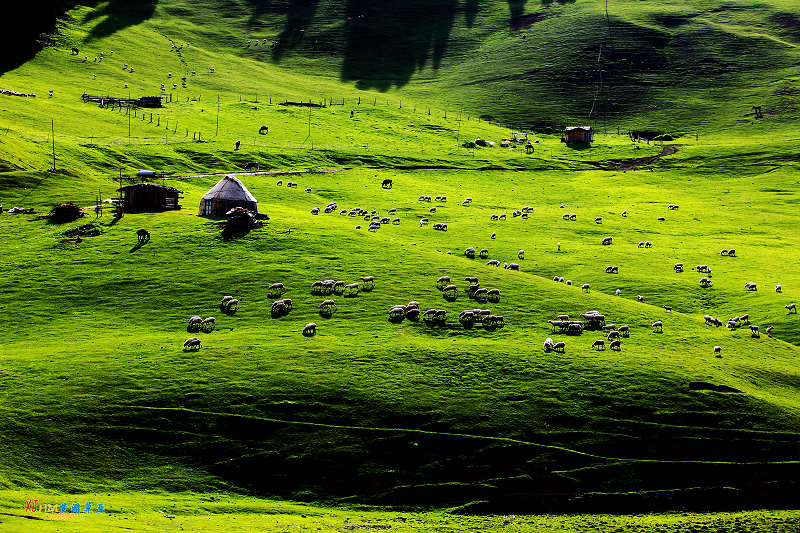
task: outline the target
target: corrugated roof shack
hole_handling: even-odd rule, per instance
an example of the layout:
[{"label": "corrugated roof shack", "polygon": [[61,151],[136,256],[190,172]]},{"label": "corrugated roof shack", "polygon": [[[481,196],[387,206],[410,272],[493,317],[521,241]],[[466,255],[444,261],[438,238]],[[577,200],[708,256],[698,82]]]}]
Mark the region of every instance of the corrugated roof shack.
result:
[{"label": "corrugated roof shack", "polygon": [[178,189],[157,184],[149,183],[139,183],[118,188],[118,190],[124,194],[123,203],[125,211],[130,212],[154,212],[180,209],[179,201],[182,197],[178,196],[184,192]]},{"label": "corrugated roof shack", "polygon": [[589,126],[566,126],[564,136],[562,140],[568,144],[587,144],[592,142],[593,136],[593,128]]},{"label": "corrugated roof shack", "polygon": [[199,216],[216,216],[220,217],[225,216],[227,212],[236,207],[241,207],[258,214],[258,203],[256,199],[238,178],[230,176],[225,176],[202,197],[199,208]]}]

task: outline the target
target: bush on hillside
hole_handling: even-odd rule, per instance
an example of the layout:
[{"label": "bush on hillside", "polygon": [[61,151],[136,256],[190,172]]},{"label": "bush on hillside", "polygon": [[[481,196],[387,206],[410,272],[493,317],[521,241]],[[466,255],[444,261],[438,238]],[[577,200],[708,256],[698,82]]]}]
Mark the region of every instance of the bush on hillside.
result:
[{"label": "bush on hillside", "polygon": [[84,216],[84,215],[78,206],[70,202],[57,205],[50,210],[49,219],[55,223],[66,223],[71,222],[79,218]]}]

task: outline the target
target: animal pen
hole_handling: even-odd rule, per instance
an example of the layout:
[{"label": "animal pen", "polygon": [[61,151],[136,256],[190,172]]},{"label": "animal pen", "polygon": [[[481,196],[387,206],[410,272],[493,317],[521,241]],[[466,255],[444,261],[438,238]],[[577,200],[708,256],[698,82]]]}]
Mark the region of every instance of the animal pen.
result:
[{"label": "animal pen", "polygon": [[180,209],[179,201],[183,192],[178,189],[157,184],[149,183],[139,183],[118,188],[118,191],[124,194],[124,198],[122,200],[125,211],[130,212],[154,212]]}]

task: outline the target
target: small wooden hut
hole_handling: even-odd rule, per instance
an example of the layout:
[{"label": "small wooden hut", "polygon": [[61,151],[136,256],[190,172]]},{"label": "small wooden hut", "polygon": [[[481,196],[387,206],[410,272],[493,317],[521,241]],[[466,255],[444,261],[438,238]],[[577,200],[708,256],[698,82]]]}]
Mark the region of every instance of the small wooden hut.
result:
[{"label": "small wooden hut", "polygon": [[183,192],[178,189],[157,184],[151,183],[138,183],[119,188],[118,191],[124,194],[123,200],[124,210],[128,212],[148,212],[180,209],[179,201]]},{"label": "small wooden hut", "polygon": [[256,199],[238,178],[231,176],[225,176],[203,196],[200,203],[199,212],[199,216],[224,216],[227,212],[235,207],[241,207],[258,214],[258,204]]},{"label": "small wooden hut", "polygon": [[587,144],[592,142],[593,136],[593,128],[590,126],[569,126],[565,128],[564,142],[568,144]]}]

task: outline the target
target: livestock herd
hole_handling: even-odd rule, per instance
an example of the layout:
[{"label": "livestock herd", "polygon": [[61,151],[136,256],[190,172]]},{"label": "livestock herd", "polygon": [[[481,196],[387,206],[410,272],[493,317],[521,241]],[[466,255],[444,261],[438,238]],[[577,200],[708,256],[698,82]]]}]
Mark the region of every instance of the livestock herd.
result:
[{"label": "livestock herd", "polygon": [[[605,316],[597,311],[589,311],[580,315],[580,319],[571,319],[566,313],[548,321],[554,332],[578,337],[585,331],[596,330],[603,331],[605,337],[592,341],[592,349],[618,351],[622,350],[622,339],[631,337],[631,325],[606,324]],[[353,298],[374,288],[374,276],[363,276],[355,283],[332,279],[315,281],[311,285],[311,295],[325,297],[319,305],[318,312],[322,318],[331,318],[338,309],[336,301],[328,296]],[[462,288],[453,283],[449,276],[440,276],[434,284],[447,302],[456,302],[462,294],[478,304],[500,303],[501,291],[497,288],[481,287],[478,277],[468,276],[463,279],[468,285]],[[418,301],[413,300],[407,303],[392,305],[388,311],[388,321],[397,325],[406,320],[413,323],[423,322],[430,327],[448,327],[448,310],[432,307],[422,310]],[[369,230],[376,231],[386,224],[399,225],[398,207],[388,209],[385,216],[380,215],[377,209],[365,209],[360,206],[340,209],[337,201],[331,201],[325,207],[317,206],[311,209],[311,215],[338,213],[346,217],[361,217],[370,223]],[[471,329],[478,325],[488,332],[505,326],[505,316],[494,314],[490,309],[469,308],[459,311],[458,322],[464,329]],[[287,290],[281,282],[268,287],[269,296],[276,299],[271,306],[270,315],[274,318],[284,317],[293,310],[292,299],[281,298]],[[487,260],[486,265],[497,267],[502,263],[506,270],[520,271],[520,263],[490,259],[489,248],[471,246],[464,249],[464,256],[472,261],[476,258]],[[749,313],[728,320],[726,327],[732,330],[747,324],[753,338],[760,337],[760,327],[749,323]],[[212,331],[215,325],[213,317],[204,320],[197,316],[190,318],[188,331]],[[707,264],[699,264],[691,269],[706,275],[699,280],[702,288],[712,287],[711,270]],[[234,314],[238,308],[238,300],[227,295],[220,304],[221,311],[229,315]],[[566,341],[555,342],[548,337],[543,346],[545,352],[566,352]],[[419,202],[447,204],[447,195],[420,194],[417,198]],[[512,218],[528,218],[535,208],[527,206],[512,210]],[[311,337],[316,334],[317,323],[309,323],[301,330],[304,336]],[[194,337],[187,340],[185,346],[187,350],[200,349],[200,340]],[[507,213],[491,213],[489,222],[502,222],[508,219]],[[724,322],[709,315],[704,315],[706,325],[722,326]],[[663,333],[663,320],[657,320],[650,325],[654,333]],[[655,245],[646,239],[633,244],[638,248],[649,249]],[[603,271],[609,274],[619,274],[620,265],[607,265]],[[554,276],[552,280],[572,287],[574,281],[560,276]],[[735,249],[725,248],[719,254],[724,257],[737,257]],[[614,245],[614,236],[604,236],[599,243],[603,246]],[[684,263],[678,262],[671,267],[676,274],[684,273]],[[447,223],[436,222],[432,224],[434,230],[447,231]],[[419,219],[419,228],[430,225],[430,218],[426,216]],[[747,282],[744,288],[749,291],[758,291],[756,282]],[[571,221],[577,220],[577,213],[566,213],[561,218]],[[381,188],[392,189],[393,180],[383,180]],[[590,293],[590,283],[579,284],[581,292]],[[460,202],[463,207],[471,207],[473,199],[469,197]],[[789,313],[797,313],[795,303],[784,306]],[[517,251],[517,259],[524,262],[525,250]],[[717,357],[721,357],[721,346],[715,346],[713,351]],[[289,188],[298,188],[297,182],[287,182]],[[428,209],[430,215],[438,213],[435,206]],[[680,207],[671,203],[667,208],[674,211]],[[594,222],[602,225],[603,217],[595,217]],[[776,293],[782,293],[782,285],[775,285]],[[644,302],[644,296],[637,295],[637,302]],[[769,335],[774,327],[766,327],[765,332]],[[671,311],[671,305],[663,305],[664,310]],[[622,291],[616,288],[615,295],[620,296]],[[626,209],[620,215],[629,216]],[[495,239],[497,233],[491,233],[491,239]],[[657,217],[663,223],[666,217]]]}]

